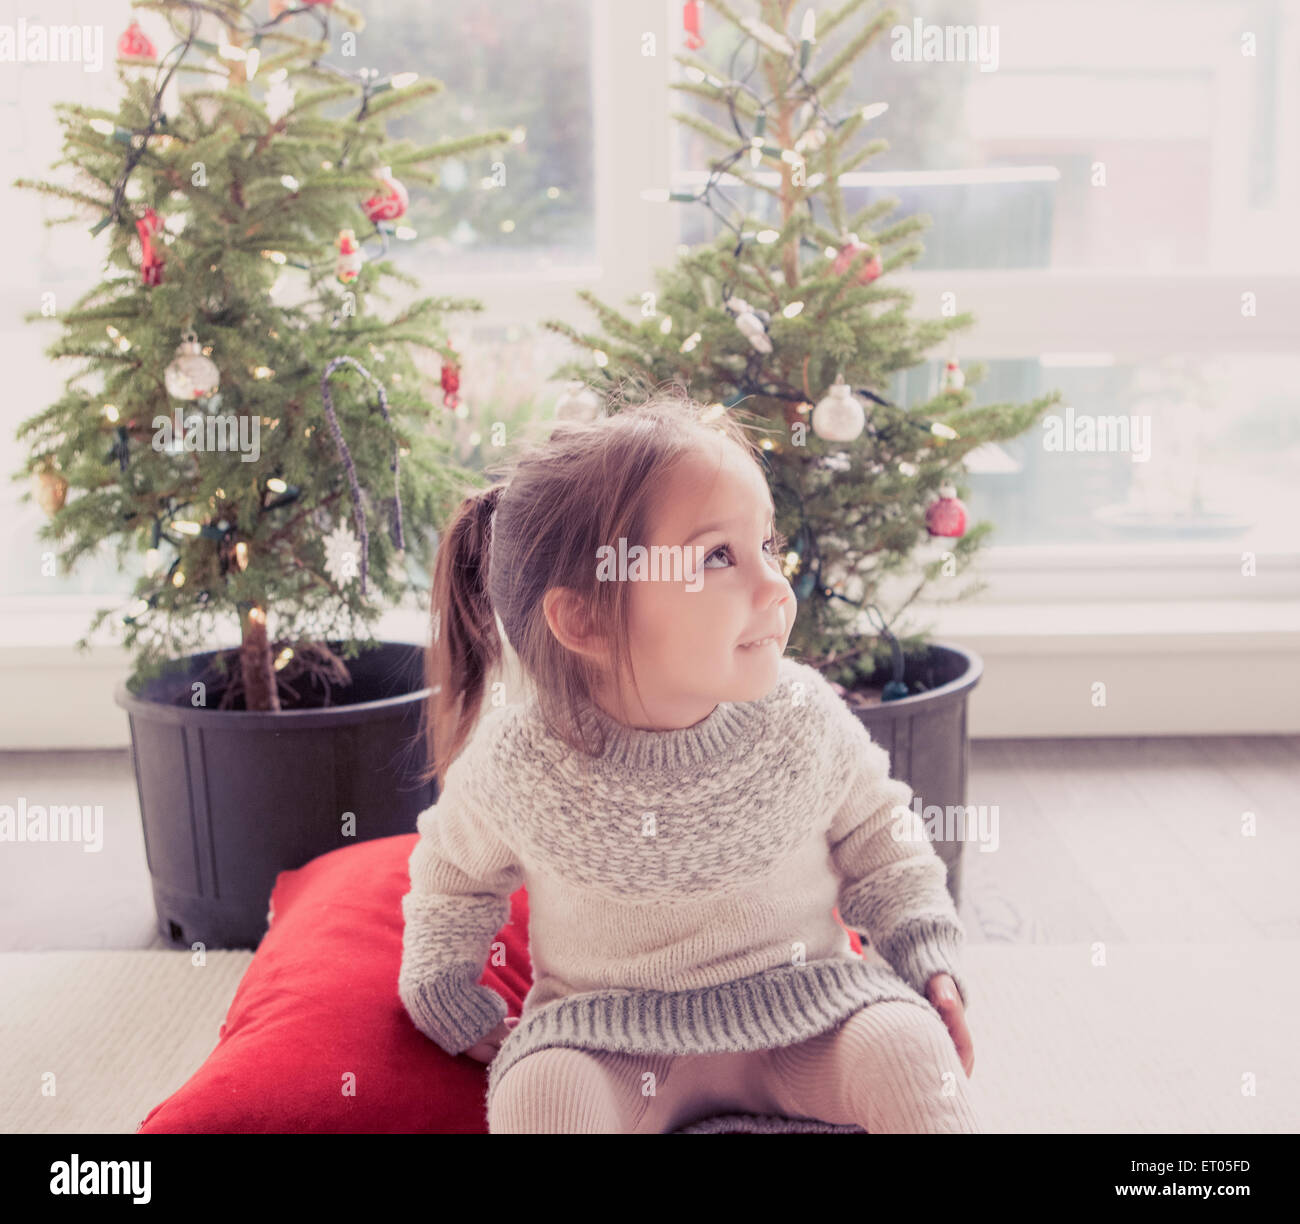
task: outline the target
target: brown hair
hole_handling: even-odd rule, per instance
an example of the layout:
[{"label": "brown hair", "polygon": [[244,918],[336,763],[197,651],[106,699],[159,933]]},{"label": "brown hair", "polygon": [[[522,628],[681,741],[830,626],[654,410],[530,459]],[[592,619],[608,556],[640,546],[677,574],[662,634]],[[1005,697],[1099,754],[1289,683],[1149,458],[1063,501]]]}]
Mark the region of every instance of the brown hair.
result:
[{"label": "brown hair", "polygon": [[543,608],[543,594],[555,587],[567,588],[578,598],[593,631],[611,645],[616,667],[625,667],[637,688],[628,644],[629,584],[597,580],[597,548],[625,539],[629,547],[647,543],[651,519],[668,473],[700,445],[702,432],[713,428],[742,447],[757,464],[760,456],[745,426],[729,411],[696,403],[678,383],[662,384],[644,401],[589,421],[546,422],[550,437],[490,470],[507,478],[464,498],[440,539],[431,589],[431,642],[426,651],[425,677],[430,690],[424,728],[429,763],[424,780],[442,773],[463,749],[477,722],[489,670],[503,659],[497,619],[535,689],[544,721],[565,743],[594,757],[605,747],[585,740],[578,712],[602,678],[594,661],[565,647],[551,632]]}]

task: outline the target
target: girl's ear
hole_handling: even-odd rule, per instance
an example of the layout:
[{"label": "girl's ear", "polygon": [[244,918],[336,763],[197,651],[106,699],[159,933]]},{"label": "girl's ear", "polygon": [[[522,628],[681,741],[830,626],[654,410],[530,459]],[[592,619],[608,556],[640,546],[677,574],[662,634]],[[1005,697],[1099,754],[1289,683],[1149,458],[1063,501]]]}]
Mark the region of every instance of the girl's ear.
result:
[{"label": "girl's ear", "polygon": [[586,655],[602,663],[606,661],[604,644],[594,630],[589,613],[584,601],[574,592],[567,588],[555,587],[546,591],[543,597],[543,611],[552,633],[563,646],[577,653]]}]

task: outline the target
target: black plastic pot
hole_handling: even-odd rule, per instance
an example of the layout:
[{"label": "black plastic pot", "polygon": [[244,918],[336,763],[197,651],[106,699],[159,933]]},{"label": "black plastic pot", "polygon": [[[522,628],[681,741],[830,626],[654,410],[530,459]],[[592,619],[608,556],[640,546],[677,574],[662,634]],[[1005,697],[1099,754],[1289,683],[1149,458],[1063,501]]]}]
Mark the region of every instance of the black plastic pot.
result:
[{"label": "black plastic pot", "polygon": [[[427,762],[418,722],[429,690],[423,687],[423,647],[386,641],[346,662],[354,683],[334,698],[347,704],[272,712],[194,708],[188,703],[192,682],[205,674],[216,652],[189,656],[132,695],[122,681],[114,700],[127,711],[145,841],[159,930],[175,946],[203,943],[208,948],[255,948],[267,929],[268,902],[276,875],[341,846],[415,830],[416,817],[437,799],[436,781],[417,781]],[[355,833],[348,835],[344,814],[354,814]]]},{"label": "black plastic pot", "polygon": [[[916,797],[914,810],[923,816],[925,806],[965,807],[969,760],[967,709],[969,695],[982,676],[983,664],[978,654],[955,646],[931,643],[925,652],[904,660],[904,678],[910,686],[920,681],[927,691],[865,708],[850,707],[876,741],[890,753],[891,775],[910,784]],[[948,887],[955,904],[960,904],[964,821],[955,821],[956,840],[936,839],[932,842],[948,869]],[[872,677],[871,685],[881,687],[892,675],[882,670]]]}]

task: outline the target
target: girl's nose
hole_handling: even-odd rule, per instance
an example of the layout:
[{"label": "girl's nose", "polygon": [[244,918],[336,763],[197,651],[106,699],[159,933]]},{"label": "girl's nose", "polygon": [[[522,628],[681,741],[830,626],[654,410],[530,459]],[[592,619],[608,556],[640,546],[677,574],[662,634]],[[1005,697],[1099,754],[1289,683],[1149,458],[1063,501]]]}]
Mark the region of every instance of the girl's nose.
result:
[{"label": "girl's nose", "polygon": [[782,574],[769,569],[768,574],[769,580],[768,585],[764,590],[764,600],[774,606],[779,607],[794,598],[792,587],[787,579]]}]

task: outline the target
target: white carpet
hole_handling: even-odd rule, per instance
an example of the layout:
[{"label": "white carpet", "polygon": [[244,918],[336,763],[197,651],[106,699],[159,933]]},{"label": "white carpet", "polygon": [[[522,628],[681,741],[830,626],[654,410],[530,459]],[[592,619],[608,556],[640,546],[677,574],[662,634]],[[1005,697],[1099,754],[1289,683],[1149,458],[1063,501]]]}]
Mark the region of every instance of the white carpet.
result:
[{"label": "white carpet", "polygon": [[[990,1132],[1289,1133],[1300,1129],[1300,1061],[1290,1035],[1300,1000],[1300,941],[1278,940],[1251,944],[1110,944],[1105,968],[1091,967],[1091,945],[972,944],[964,953],[973,996],[968,1018],[975,1045],[975,1071],[970,1083]],[[0,954],[0,1133],[132,1133],[151,1108],[187,1080],[214,1047],[223,1018],[251,952],[211,952],[200,969],[185,951],[62,951]],[[53,1082],[54,1095],[42,1095],[42,1084]]]},{"label": "white carpet", "polygon": [[[226,1011],[253,953],[246,951],[208,951],[205,966],[193,966],[188,951],[7,952],[0,957],[0,1129],[7,1133],[133,1133],[150,1109],[192,1076],[215,1046]],[[44,1095],[52,1072],[53,1095]]]}]

